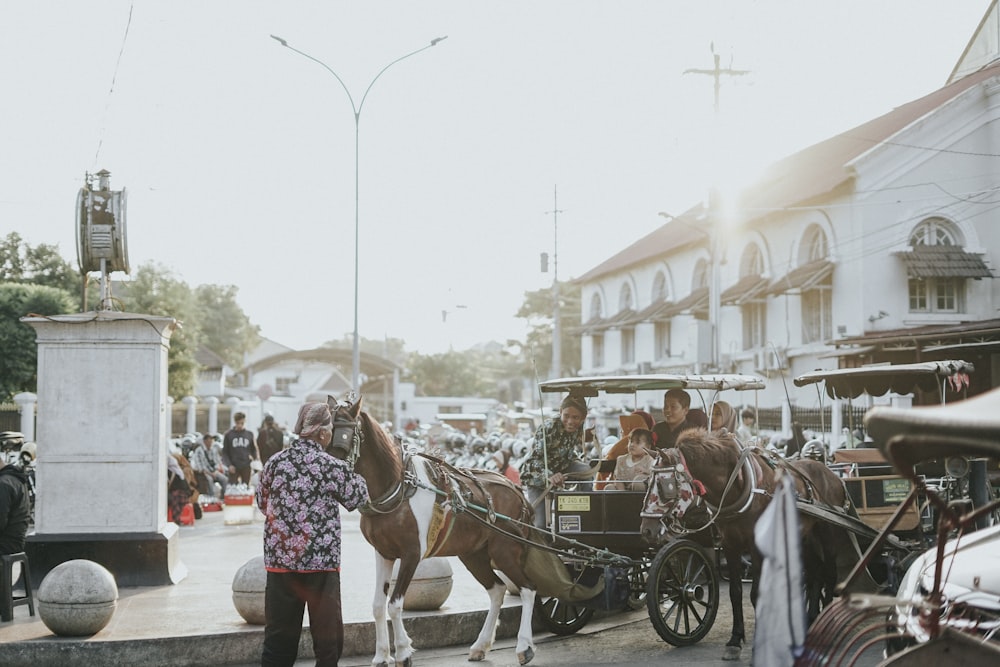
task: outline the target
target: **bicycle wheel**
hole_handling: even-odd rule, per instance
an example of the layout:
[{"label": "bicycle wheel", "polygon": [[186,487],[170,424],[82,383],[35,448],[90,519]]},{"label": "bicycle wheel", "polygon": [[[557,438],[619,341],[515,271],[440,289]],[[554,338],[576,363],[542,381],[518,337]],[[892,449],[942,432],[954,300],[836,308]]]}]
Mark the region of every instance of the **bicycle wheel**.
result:
[{"label": "bicycle wheel", "polygon": [[696,643],[705,637],[714,624],[719,604],[719,579],[713,561],[701,546],[689,540],[680,540],[667,543],[655,556],[648,573],[646,601],[651,623],[663,640],[675,646],[684,646]]},{"label": "bicycle wheel", "polygon": [[594,609],[562,601],[554,597],[542,598],[536,596],[534,614],[545,628],[554,634],[563,636],[574,634],[586,625],[594,614]]}]

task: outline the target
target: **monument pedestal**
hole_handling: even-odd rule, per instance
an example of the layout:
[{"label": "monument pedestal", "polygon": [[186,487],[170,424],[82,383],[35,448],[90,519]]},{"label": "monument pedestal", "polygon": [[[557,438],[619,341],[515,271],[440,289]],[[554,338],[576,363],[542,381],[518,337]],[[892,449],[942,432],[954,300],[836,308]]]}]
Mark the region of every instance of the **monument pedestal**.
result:
[{"label": "monument pedestal", "polygon": [[39,580],[51,569],[67,560],[84,559],[99,563],[114,575],[120,587],[174,584],[187,573],[177,554],[177,526],[167,521],[167,353],[170,335],[176,322],[173,318],[105,311],[21,319],[35,329],[38,346],[38,456],[35,528],[25,547]]}]

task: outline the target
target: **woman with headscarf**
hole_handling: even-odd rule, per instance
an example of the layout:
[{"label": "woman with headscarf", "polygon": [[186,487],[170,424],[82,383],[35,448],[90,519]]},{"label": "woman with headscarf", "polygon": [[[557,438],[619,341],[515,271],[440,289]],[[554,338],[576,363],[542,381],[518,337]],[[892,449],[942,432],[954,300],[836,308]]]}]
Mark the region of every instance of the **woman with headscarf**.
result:
[{"label": "woman with headscarf", "polygon": [[550,489],[561,487],[570,473],[587,473],[591,467],[582,460],[584,452],[584,424],[588,410],[584,397],[571,394],[562,401],[558,418],[548,420],[539,427],[535,435],[535,442],[531,452],[522,464],[520,474],[526,497],[535,509],[534,525],[543,530],[546,526],[545,507],[541,504]]},{"label": "woman with headscarf", "polygon": [[736,440],[737,416],[736,412],[729,403],[720,400],[715,402],[712,407],[711,428],[712,433],[718,435],[727,435]]},{"label": "woman with headscarf", "polygon": [[340,578],[341,540],[340,505],[349,510],[356,509],[369,500],[366,482],[349,465],[325,451],[332,439],[333,419],[328,404],[316,402],[302,405],[294,431],[299,435],[289,447],[274,454],[264,466],[256,492],[257,506],[265,516],[264,537],[264,563],[266,571],[265,606],[266,621],[262,659],[262,666],[293,665],[296,660],[304,610],[307,605],[317,665],[337,665],[343,649],[343,627]]}]

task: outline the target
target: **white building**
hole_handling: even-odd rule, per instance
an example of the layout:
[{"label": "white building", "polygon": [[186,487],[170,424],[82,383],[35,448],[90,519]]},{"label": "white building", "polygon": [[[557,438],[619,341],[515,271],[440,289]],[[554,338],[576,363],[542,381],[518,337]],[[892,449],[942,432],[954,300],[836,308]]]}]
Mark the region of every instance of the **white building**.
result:
[{"label": "white building", "polygon": [[[816,390],[797,390],[789,380],[806,371],[870,363],[962,358],[975,363],[974,392],[999,384],[992,371],[1000,345],[1000,295],[994,275],[1000,256],[1000,172],[1000,62],[998,58],[997,10],[995,1],[947,83],[940,89],[848,131],[800,151],[775,164],[731,206],[718,201],[692,208],[581,276],[581,374],[717,370],[766,374],[773,379],[760,405],[780,406],[787,390],[794,404],[817,406]],[[724,219],[722,210],[736,212]]]}]

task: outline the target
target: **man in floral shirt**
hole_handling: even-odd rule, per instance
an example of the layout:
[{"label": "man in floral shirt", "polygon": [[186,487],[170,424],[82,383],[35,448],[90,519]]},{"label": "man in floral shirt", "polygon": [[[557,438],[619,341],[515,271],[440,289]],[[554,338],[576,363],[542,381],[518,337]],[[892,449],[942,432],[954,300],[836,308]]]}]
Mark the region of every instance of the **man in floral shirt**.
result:
[{"label": "man in floral shirt", "polygon": [[256,492],[257,505],[266,518],[264,533],[264,562],[267,573],[265,596],[266,625],[262,659],[262,666],[290,666],[295,663],[302,626],[304,608],[308,604],[311,632],[318,666],[337,666],[343,647],[343,626],[340,587],[341,529],[339,504],[352,511],[369,500],[366,482],[348,464],[324,451],[332,437],[332,416],[326,403],[306,403],[300,410],[295,430],[299,437],[290,447],[272,456],[263,469]]}]

